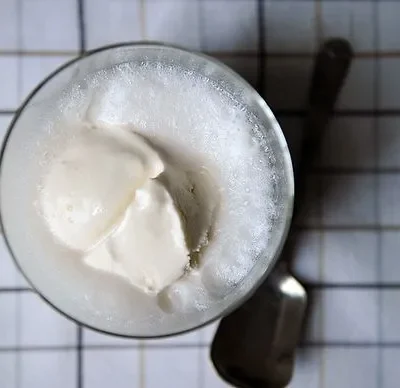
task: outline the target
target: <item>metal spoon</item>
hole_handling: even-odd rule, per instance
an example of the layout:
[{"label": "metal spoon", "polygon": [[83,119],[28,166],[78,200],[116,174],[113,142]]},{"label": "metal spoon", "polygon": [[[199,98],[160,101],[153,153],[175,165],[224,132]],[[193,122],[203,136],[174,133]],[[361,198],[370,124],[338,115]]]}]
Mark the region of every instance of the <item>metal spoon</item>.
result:
[{"label": "metal spoon", "polygon": [[[222,319],[213,341],[211,351],[211,358],[218,373],[229,383],[241,388],[284,388],[291,380],[294,366],[295,350],[298,343],[305,314],[307,296],[303,287],[289,272],[289,265],[296,248],[296,238],[292,228],[278,264],[267,279],[249,300],[233,313]],[[332,39],[323,44],[316,58],[309,96],[309,110],[304,126],[300,163],[295,168],[296,197],[294,215],[297,216],[302,210],[303,198],[305,194],[305,176],[311,165],[332,114],[333,108],[348,72],[353,54],[350,44],[342,39]]]}]

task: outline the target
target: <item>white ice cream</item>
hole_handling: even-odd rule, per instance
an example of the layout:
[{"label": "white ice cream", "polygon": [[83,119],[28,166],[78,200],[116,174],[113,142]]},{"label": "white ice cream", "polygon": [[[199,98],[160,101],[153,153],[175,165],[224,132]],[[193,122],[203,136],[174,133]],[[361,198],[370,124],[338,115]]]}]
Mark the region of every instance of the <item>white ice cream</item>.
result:
[{"label": "white ice cream", "polygon": [[98,270],[106,271],[126,278],[135,286],[148,293],[156,293],[183,275],[189,261],[189,254],[180,214],[171,196],[165,186],[156,179],[164,170],[164,164],[156,151],[140,136],[125,128],[111,126],[103,128],[86,127],[67,144],[64,151],[52,162],[43,182],[41,201],[42,212],[49,228],[57,239],[64,245],[82,253],[87,264]]}]

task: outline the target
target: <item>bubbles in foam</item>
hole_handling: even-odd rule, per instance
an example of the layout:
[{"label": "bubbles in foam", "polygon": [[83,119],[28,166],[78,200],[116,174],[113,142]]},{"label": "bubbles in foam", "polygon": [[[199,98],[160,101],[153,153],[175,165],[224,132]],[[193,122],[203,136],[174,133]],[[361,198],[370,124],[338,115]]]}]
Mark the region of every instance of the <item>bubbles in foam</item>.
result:
[{"label": "bubbles in foam", "polygon": [[198,274],[190,274],[168,287],[159,295],[154,314],[159,314],[159,307],[170,316],[175,314],[208,308],[225,296],[244,279],[253,267],[258,257],[266,251],[276,206],[270,183],[273,176],[273,156],[268,148],[268,139],[254,117],[213,82],[191,71],[175,66],[143,62],[139,63],[126,63],[94,73],[72,85],[63,95],[57,106],[63,108],[57,112],[57,119],[50,122],[55,141],[48,144],[49,155],[57,154],[57,147],[62,147],[64,142],[56,140],[74,135],[71,129],[78,120],[94,126],[109,124],[126,125],[171,154],[179,154],[205,168],[219,185],[221,196],[221,201],[209,245],[201,251]]}]

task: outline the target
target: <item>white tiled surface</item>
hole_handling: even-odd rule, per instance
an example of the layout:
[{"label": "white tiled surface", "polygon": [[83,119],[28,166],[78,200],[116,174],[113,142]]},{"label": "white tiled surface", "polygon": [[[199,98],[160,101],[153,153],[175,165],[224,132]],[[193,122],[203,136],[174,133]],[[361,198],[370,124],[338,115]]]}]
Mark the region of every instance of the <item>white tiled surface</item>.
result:
[{"label": "white tiled surface", "polygon": [[85,11],[87,15],[87,20],[86,24],[87,32],[87,44],[88,48],[93,48],[119,41],[133,41],[141,39],[141,25],[137,22],[140,9],[139,4],[139,0],[125,1],[127,0],[85,0]]},{"label": "white tiled surface", "polygon": [[15,0],[2,0],[2,10],[0,13],[0,50],[15,50],[18,46],[18,22],[17,9],[18,5]]},{"label": "white tiled surface", "polygon": [[0,57],[0,82],[1,86],[0,103],[0,109],[8,110],[11,109],[16,109],[18,104],[18,70],[19,60],[17,56],[11,55],[9,56]]},{"label": "white tiled surface", "polygon": [[77,7],[77,2],[66,0],[20,0],[21,14],[21,35],[22,49],[27,50],[78,50]]},{"label": "white tiled surface", "polygon": [[[184,387],[195,387],[198,383],[200,376],[199,362],[201,355],[201,348],[186,349],[184,352],[178,349],[166,349],[147,349],[144,354],[145,374],[146,387],[151,388],[157,388],[165,385],[166,381],[166,376],[168,376],[168,386],[175,387],[181,386]],[[153,372],[157,370],[157,374]]]},{"label": "white tiled surface", "polygon": [[[86,49],[120,41],[147,39],[161,40],[211,53],[237,71],[254,86],[264,83],[264,96],[273,109],[281,111],[280,121],[296,160],[296,149],[301,138],[302,116],[297,112],[307,108],[307,91],[312,70],[312,56],[323,38],[339,35],[350,40],[357,55],[337,106],[341,113],[331,122],[315,172],[310,176],[306,210],[296,222],[302,228],[293,270],[302,281],[315,285],[310,294],[310,310],[304,337],[305,346],[297,354],[295,375],[289,388],[395,388],[400,380],[398,364],[400,336],[400,208],[399,204],[400,174],[400,44],[398,29],[399,2],[382,0],[341,0],[83,0]],[[78,379],[78,327],[55,312],[29,291],[10,292],[12,288],[26,288],[26,283],[17,272],[4,244],[0,241],[0,388],[76,388]],[[134,387],[219,388],[228,387],[217,375],[209,359],[209,348],[217,323],[189,334],[157,341],[124,340],[83,329],[82,388]],[[11,113],[41,79],[80,51],[78,0],[0,0],[0,138],[4,135],[11,118]],[[263,28],[260,33],[258,12],[263,1]],[[261,61],[257,54],[260,46],[269,54]],[[379,117],[374,116],[375,109],[381,110]]]},{"label": "white tiled surface", "polygon": [[[219,51],[256,51],[258,43],[258,32],[257,23],[253,22],[257,19],[257,0],[234,0],[236,1],[224,0],[217,1],[211,0],[203,0],[202,19],[204,23],[204,47],[206,50]],[[229,6],[229,12],[226,11]],[[234,30],[231,26],[235,26]]]},{"label": "white tiled surface", "polygon": [[322,281],[327,283],[346,284],[352,283],[353,284],[378,283],[378,237],[376,233],[365,231],[353,232],[347,231],[345,232],[331,231],[324,233],[322,247],[323,266],[322,277]]},{"label": "white tiled surface", "polygon": [[374,175],[370,174],[332,174],[323,176],[322,193],[322,219],[323,225],[330,226],[338,226],[357,225],[366,226],[376,224],[375,197],[376,199],[376,180]]},{"label": "white tiled surface", "polygon": [[0,368],[1,384],[5,387],[15,387],[17,383],[17,374],[16,365],[17,355],[13,353],[0,353]]},{"label": "white tiled surface", "polygon": [[[265,47],[269,52],[278,53],[304,53],[315,52],[317,45],[317,35],[316,31],[317,25],[313,22],[315,18],[315,2],[310,0],[300,1],[275,1],[267,0],[265,8],[265,29],[266,37]],[[295,35],[296,39],[292,39]]]},{"label": "white tiled surface", "polygon": [[382,301],[382,314],[381,318],[382,324],[382,338],[384,342],[394,342],[392,341],[400,342],[400,290],[384,290],[381,295]]},{"label": "white tiled surface", "polygon": [[400,231],[386,231],[382,233],[382,242],[381,263],[382,267],[381,271],[382,275],[382,281],[386,283],[400,283],[400,262],[399,258],[400,252]]},{"label": "white tiled surface", "polygon": [[372,117],[337,117],[333,119],[325,136],[321,150],[320,166],[328,168],[359,168],[369,169],[374,167],[376,159],[375,150],[374,121]]},{"label": "white tiled surface", "polygon": [[325,371],[322,383],[325,388],[334,388],[346,386],[368,388],[375,388],[379,387],[377,369],[378,371],[378,352],[376,348],[356,349],[340,348],[325,349],[324,360],[324,365]]},{"label": "white tiled surface", "polygon": [[400,146],[400,117],[396,116],[394,117],[383,117],[378,119],[378,124],[379,128],[378,135],[378,163],[379,167],[386,168],[400,168],[400,154],[398,150]]},{"label": "white tiled surface", "polygon": [[[339,2],[335,1],[325,1],[321,2],[322,30],[322,35],[327,38],[331,36],[341,36],[349,40],[356,51],[372,51],[374,48],[374,32],[373,15],[375,11],[373,1],[348,1],[344,0]],[[383,23],[380,25],[383,27]]]},{"label": "white tiled surface", "polygon": [[146,27],[145,32],[145,38],[150,40],[163,41],[177,45],[183,45],[192,49],[201,49],[199,3],[196,1],[173,1],[151,0],[146,5],[144,18]]},{"label": "white tiled surface", "polygon": [[3,348],[13,347],[17,345],[17,329],[19,324],[18,320],[17,309],[17,301],[18,295],[11,293],[5,293],[0,295],[0,309],[1,313],[0,326],[0,349]]},{"label": "white tiled surface", "polygon": [[400,377],[400,370],[398,366],[398,362],[400,355],[400,349],[383,349],[382,353],[383,365],[383,388],[397,388],[399,383]]},{"label": "white tiled surface", "polygon": [[84,385],[90,387],[109,387],[114,386],[120,388],[140,388],[139,359],[139,353],[137,349],[126,349],[112,350],[108,349],[106,350],[86,350],[84,353]]},{"label": "white tiled surface", "polygon": [[64,350],[62,351],[51,351],[41,352],[31,351],[21,353],[19,363],[20,370],[19,379],[21,388],[50,388],[54,387],[65,388],[75,388],[77,379],[77,364],[75,351]]},{"label": "white tiled surface", "polygon": [[379,4],[378,8],[379,22],[381,26],[379,36],[379,48],[383,50],[400,50],[400,43],[397,37],[396,31],[398,27],[397,19],[396,17],[400,12],[400,3],[397,1],[390,0],[392,1],[384,1]]},{"label": "white tiled surface", "polygon": [[378,94],[378,98],[379,108],[384,109],[400,109],[400,79],[394,76],[399,68],[400,64],[400,58],[383,58],[378,61],[379,70],[380,78],[379,76]]},{"label": "white tiled surface", "polygon": [[55,314],[54,311],[37,296],[32,293],[24,293],[19,295],[20,301],[20,343],[29,346],[40,346],[45,345],[60,346],[75,345],[77,333],[75,325],[70,321],[59,314]]},{"label": "white tiled surface", "polygon": [[400,174],[385,174],[380,176],[378,185],[379,195],[378,209],[379,213],[379,220],[382,225],[396,226],[400,226],[400,207],[396,205],[398,205],[398,194],[400,191]]}]

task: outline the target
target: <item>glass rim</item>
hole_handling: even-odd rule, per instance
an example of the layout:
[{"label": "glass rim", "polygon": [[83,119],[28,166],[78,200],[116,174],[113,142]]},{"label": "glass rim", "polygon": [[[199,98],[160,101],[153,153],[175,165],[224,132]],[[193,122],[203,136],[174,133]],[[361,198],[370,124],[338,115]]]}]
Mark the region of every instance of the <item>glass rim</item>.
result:
[{"label": "glass rim", "polygon": [[84,322],[63,311],[52,302],[34,285],[20,265],[9,241],[4,225],[2,212],[0,210],[0,225],[5,243],[14,263],[34,292],[54,310],[66,318],[83,328],[89,329],[99,333],[127,339],[159,339],[171,337],[188,333],[206,326],[228,315],[248,300],[267,278],[277,263],[288,235],[292,219],[294,202],[294,176],[292,163],[286,140],[281,128],[271,109],[262,96],[241,75],[219,60],[204,53],[160,41],[131,41],[105,45],[85,52],[59,66],[40,81],[24,100],[17,109],[6,131],[0,154],[0,184],[3,173],[3,158],[11,133],[20,116],[33,98],[41,89],[48,82],[64,70],[86,58],[104,52],[125,47],[162,48],[188,54],[199,57],[220,67],[245,86],[246,93],[255,99],[266,116],[277,138],[283,156],[287,181],[288,192],[287,199],[284,205],[287,210],[287,214],[279,243],[276,249],[274,256],[260,278],[251,286],[250,290],[217,314],[205,321],[187,329],[165,334],[147,335],[134,335],[118,333],[101,329]]}]

